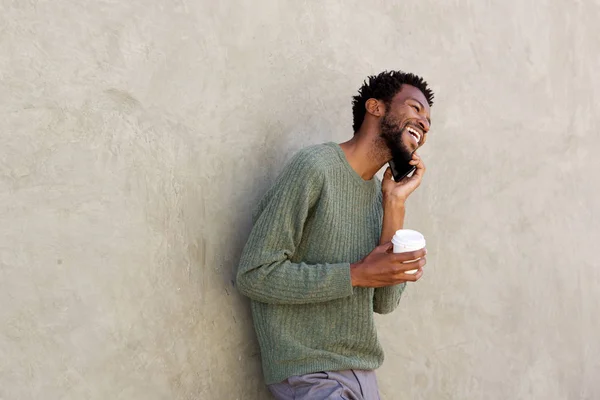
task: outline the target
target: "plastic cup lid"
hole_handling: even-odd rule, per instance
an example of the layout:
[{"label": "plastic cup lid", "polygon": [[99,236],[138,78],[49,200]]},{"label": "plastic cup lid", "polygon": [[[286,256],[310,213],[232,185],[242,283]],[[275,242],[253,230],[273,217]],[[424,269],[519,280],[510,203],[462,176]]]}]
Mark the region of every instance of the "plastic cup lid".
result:
[{"label": "plastic cup lid", "polygon": [[423,235],[419,232],[414,230],[407,229],[397,230],[392,240],[392,243],[398,245],[411,246],[425,246],[425,239]]}]

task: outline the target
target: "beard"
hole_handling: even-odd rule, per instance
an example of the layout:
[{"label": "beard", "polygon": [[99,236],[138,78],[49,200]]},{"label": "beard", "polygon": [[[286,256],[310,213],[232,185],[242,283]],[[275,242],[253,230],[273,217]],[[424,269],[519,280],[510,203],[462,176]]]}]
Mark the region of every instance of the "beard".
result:
[{"label": "beard", "polygon": [[387,114],[381,119],[381,131],[380,136],[384,141],[391,154],[391,158],[400,159],[407,161],[411,159],[413,153],[407,146],[402,139],[402,135],[405,133],[406,123],[400,128],[397,120]]}]

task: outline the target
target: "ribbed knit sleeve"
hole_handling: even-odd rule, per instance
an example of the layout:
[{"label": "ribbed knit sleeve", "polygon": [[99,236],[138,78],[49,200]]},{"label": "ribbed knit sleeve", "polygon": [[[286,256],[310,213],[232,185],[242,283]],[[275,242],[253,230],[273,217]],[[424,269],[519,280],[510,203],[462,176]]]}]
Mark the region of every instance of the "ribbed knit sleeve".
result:
[{"label": "ribbed knit sleeve", "polygon": [[396,309],[399,304],[402,294],[406,286],[406,283],[402,283],[397,285],[379,288],[375,289],[374,294],[374,301],[373,306],[374,312],[381,314],[386,314],[390,313]]},{"label": "ribbed knit sleeve", "polygon": [[301,241],[304,227],[312,208],[318,200],[323,184],[323,175],[318,160],[312,159],[309,153],[300,152],[289,163],[259,206],[254,226],[241,257],[237,275],[237,287],[241,293],[256,301],[275,304],[303,304],[324,302],[351,296],[353,292],[350,275],[350,263],[318,264],[295,263],[291,261],[296,250]]}]

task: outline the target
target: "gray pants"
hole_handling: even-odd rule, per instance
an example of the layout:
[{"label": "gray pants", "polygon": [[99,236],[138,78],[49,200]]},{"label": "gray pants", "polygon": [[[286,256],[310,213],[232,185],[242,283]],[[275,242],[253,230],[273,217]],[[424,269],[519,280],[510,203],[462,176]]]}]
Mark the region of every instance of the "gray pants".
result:
[{"label": "gray pants", "polygon": [[309,373],[304,375],[293,376],[280,383],[269,385],[269,389],[274,396],[276,400],[324,400],[328,399],[343,400],[380,400],[375,372],[373,371],[355,370],[346,370],[342,371]]}]

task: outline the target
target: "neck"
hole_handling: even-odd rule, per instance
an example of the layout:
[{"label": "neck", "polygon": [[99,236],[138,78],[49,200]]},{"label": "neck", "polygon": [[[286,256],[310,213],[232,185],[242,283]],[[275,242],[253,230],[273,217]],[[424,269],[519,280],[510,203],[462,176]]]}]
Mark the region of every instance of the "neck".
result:
[{"label": "neck", "polygon": [[373,178],[376,173],[390,160],[391,156],[385,144],[378,133],[372,134],[368,134],[358,131],[351,140],[339,144],[345,154],[347,160],[350,165],[356,172],[360,176],[365,180],[369,180]]}]

